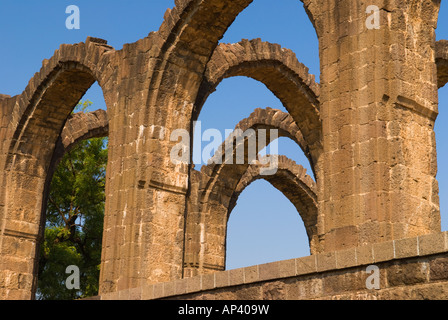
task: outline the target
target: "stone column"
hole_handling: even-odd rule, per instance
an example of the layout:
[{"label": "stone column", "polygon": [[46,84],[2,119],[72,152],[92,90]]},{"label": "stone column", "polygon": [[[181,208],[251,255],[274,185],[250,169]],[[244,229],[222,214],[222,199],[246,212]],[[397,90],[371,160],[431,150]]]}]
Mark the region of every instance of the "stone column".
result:
[{"label": "stone column", "polygon": [[[373,0],[369,1],[349,0],[323,0],[314,2],[308,9],[320,12],[315,16],[315,23],[320,42],[321,76],[321,107],[324,153],[320,161],[319,184],[320,195],[319,230],[322,241],[322,251],[337,250],[369,243],[416,236],[440,231],[438,184],[435,178],[437,170],[434,124],[437,114],[438,101],[434,52],[436,23],[440,2],[428,0]],[[378,6],[379,24],[375,29],[375,11],[366,12],[369,5]]]},{"label": "stone column", "polygon": [[[154,58],[158,44],[156,36],[152,36],[124,46],[117,54],[119,65],[118,69],[116,98],[109,112],[109,160],[107,168],[106,205],[100,285],[100,293],[108,293],[153,283],[172,281],[182,278],[184,231],[184,219],[188,181],[188,165],[174,165],[170,159],[171,148],[177,143],[169,141],[172,130],[190,126],[184,122],[182,127],[175,123],[178,118],[170,112],[175,108],[172,103],[165,101],[173,98],[170,93],[155,95],[153,86],[160,68]],[[172,89],[176,82],[160,84],[160,91]]]}]

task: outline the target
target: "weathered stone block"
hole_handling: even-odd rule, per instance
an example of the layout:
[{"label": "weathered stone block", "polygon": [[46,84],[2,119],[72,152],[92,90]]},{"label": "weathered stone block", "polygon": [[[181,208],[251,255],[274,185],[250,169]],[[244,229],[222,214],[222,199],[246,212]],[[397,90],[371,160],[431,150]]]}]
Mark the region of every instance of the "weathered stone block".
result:
[{"label": "weathered stone block", "polygon": [[317,270],[319,272],[327,271],[328,270],[336,269],[336,256],[335,252],[328,252],[330,253],[326,253],[318,254],[316,258]]},{"label": "weathered stone block", "polygon": [[238,269],[229,270],[229,284],[232,285],[236,285],[243,284],[244,282],[244,269],[242,268]]},{"label": "weathered stone block", "polygon": [[418,255],[419,245],[419,243],[417,237],[412,238],[396,240],[395,241],[395,258],[399,258],[414,257]]},{"label": "weathered stone block", "polygon": [[373,253],[373,246],[371,245],[367,245],[363,246],[357,247],[355,249],[356,251],[357,263],[361,265],[366,265],[370,264],[374,262]]},{"label": "weathered stone block", "polygon": [[229,286],[229,271],[221,271],[223,272],[218,272],[214,274],[215,276],[215,284],[216,288],[224,287]]},{"label": "weathered stone block", "polygon": [[279,264],[278,269],[279,267],[279,277],[288,277],[295,276],[296,274],[296,259],[292,259],[288,260],[280,261]]},{"label": "weathered stone block", "polygon": [[419,255],[425,255],[443,252],[447,249],[446,244],[446,233],[434,233],[436,234],[423,235],[418,237]]},{"label": "weathered stone block", "polygon": [[280,262],[273,262],[275,263],[271,263],[263,264],[258,266],[259,274],[259,280],[269,280],[277,278],[280,276]]},{"label": "weathered stone block", "polygon": [[316,255],[313,255],[309,256],[296,259],[296,274],[299,275],[303,275],[305,274],[317,272],[317,270]]},{"label": "weathered stone block", "polygon": [[429,270],[430,269],[428,263],[424,262],[405,262],[401,263],[395,263],[385,269],[387,274],[388,285],[392,287],[397,286],[410,285],[427,282],[428,278]]},{"label": "weathered stone block", "polygon": [[286,294],[285,293],[285,284],[282,282],[279,281],[275,282],[269,282],[263,285],[262,288],[262,294],[263,300],[281,300],[285,299]]},{"label": "weathered stone block", "polygon": [[356,254],[356,248],[351,248],[349,249],[337,251],[335,252],[336,256],[336,267],[339,268],[346,268],[355,266],[358,264]]},{"label": "weathered stone block", "polygon": [[388,261],[394,259],[395,255],[394,242],[392,241],[388,241],[386,242],[382,242],[373,244],[373,255],[375,263],[379,262]]},{"label": "weathered stone block", "polygon": [[447,280],[448,278],[448,257],[440,257],[429,261],[429,276],[431,281],[443,280]]},{"label": "weathered stone block", "polygon": [[200,276],[196,276],[196,277],[187,278],[186,281],[186,285],[187,283],[186,289],[187,293],[199,292],[201,289],[201,278]]},{"label": "weathered stone block", "polygon": [[243,269],[244,271],[244,277],[245,283],[249,283],[258,281],[260,280],[259,275],[259,269],[258,265],[255,266],[247,267]]}]

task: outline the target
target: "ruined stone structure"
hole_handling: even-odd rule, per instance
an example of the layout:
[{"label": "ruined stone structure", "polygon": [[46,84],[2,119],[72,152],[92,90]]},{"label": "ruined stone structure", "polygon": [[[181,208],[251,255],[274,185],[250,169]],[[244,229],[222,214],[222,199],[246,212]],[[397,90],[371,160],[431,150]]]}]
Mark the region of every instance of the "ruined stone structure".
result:
[{"label": "ruined stone structure", "polygon": [[[438,89],[448,82],[448,42],[434,40],[440,0],[373,0],[368,3],[357,0],[302,0],[319,40],[321,75],[319,84],[291,51],[257,39],[233,44],[217,44],[237,16],[253,0],[177,0],[174,9],[167,10],[161,29],[116,51],[102,39],[88,38],[85,43],[62,45],[31,80],[21,95],[0,97],[0,299],[31,299],[36,286],[38,247],[43,235],[45,201],[53,171],[61,156],[79,140],[109,135],[109,147],[100,288],[100,298],[159,298],[163,297],[214,298],[370,298],[444,298],[448,291],[448,238],[441,232],[434,125],[438,112]],[[307,175],[302,167],[283,156],[279,156],[277,174],[270,176],[259,175],[263,162],[240,164],[210,164],[199,171],[187,163],[173,163],[169,154],[177,142],[169,140],[173,130],[184,129],[190,132],[207,98],[225,77],[246,76],[264,83],[282,102],[289,114],[271,109],[258,109],[236,127],[243,129],[277,128],[280,135],[293,139],[309,159],[316,181]],[[285,194],[297,209],[305,224],[312,256],[300,259],[225,272],[226,221],[243,189],[253,181],[264,178]],[[76,104],[96,80],[103,91],[108,111],[71,115]],[[363,266],[373,263],[382,268],[384,291],[373,294],[364,289]],[[380,29],[366,28],[366,5],[377,5],[380,9]]]}]

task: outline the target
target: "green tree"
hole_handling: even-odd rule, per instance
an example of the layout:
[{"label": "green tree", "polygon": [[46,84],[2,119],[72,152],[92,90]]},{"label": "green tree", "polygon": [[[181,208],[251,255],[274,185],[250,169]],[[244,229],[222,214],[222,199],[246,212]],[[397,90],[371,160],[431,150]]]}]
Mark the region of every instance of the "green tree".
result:
[{"label": "green tree", "polygon": [[[40,249],[37,299],[66,300],[98,295],[99,272],[101,257],[101,249],[105,199],[105,174],[107,159],[107,138],[95,138],[81,142],[63,157],[56,170],[52,179],[46,213],[45,237]],[[80,290],[67,289],[65,282],[69,274],[64,273],[69,265],[76,265],[80,271]],[[91,103],[87,101],[79,104],[75,111],[85,112]]]}]

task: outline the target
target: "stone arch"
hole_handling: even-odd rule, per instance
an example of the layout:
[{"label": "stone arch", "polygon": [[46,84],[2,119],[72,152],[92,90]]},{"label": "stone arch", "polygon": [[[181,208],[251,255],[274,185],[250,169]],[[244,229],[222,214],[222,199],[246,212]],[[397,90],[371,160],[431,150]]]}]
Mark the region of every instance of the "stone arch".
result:
[{"label": "stone arch", "polygon": [[[192,53],[197,53],[201,55],[211,55],[214,48],[225,32],[228,28],[242,11],[254,1],[252,0],[240,0],[230,1],[208,0],[204,1],[190,0],[175,0],[175,8],[166,10],[163,22],[158,32],[165,41],[166,45],[171,48],[171,53],[187,50]],[[315,18],[320,12],[315,0],[300,0],[303,4],[312,24],[316,27]]]},{"label": "stone arch", "polygon": [[228,215],[229,216],[236,205],[238,198],[245,188],[258,179],[263,179],[267,181],[286,196],[297,209],[304,223],[307,233],[311,252],[316,252],[315,247],[317,244],[317,218],[318,214],[317,193],[317,189],[315,181],[306,173],[306,169],[299,165],[294,161],[281,154],[276,160],[278,167],[277,172],[273,175],[262,175],[260,168],[266,167],[265,161],[262,159],[250,165],[239,181],[230,200]]},{"label": "stone arch", "polygon": [[[144,49],[152,54],[148,64],[153,72],[148,82],[147,95],[144,96],[146,108],[140,108],[138,119],[148,128],[163,128],[166,133],[165,139],[151,139],[146,148],[166,152],[173,149],[177,143],[167,139],[174,130],[184,130],[193,133],[193,111],[206,68],[221,38],[240,12],[250,4],[253,0],[201,0],[177,0],[173,9],[167,10],[162,24],[158,31],[148,36],[148,42],[153,41],[154,45]],[[165,193],[168,199],[157,208],[177,206],[194,193],[191,186],[192,176],[191,164],[188,168],[184,163],[176,164],[170,161],[163,161],[163,174],[155,174],[160,168],[152,164],[147,166],[147,157],[142,156],[136,160],[137,181],[141,181],[142,188],[149,186],[161,193]],[[309,113],[303,111],[308,105],[297,103],[301,96],[297,95],[296,103],[288,103],[287,110],[292,114],[305,136],[315,163],[318,162],[320,146],[320,121],[316,121],[315,113],[310,111],[315,118],[307,119]],[[314,15],[314,11],[319,7],[313,6],[312,1],[305,1],[307,13]],[[271,67],[267,70],[281,74],[278,68]],[[180,268],[173,269],[171,264],[166,264],[166,268],[177,272]],[[173,242],[178,243],[178,237],[173,233]],[[176,192],[178,199],[174,200],[172,192]],[[183,256],[181,251],[176,251],[179,257]],[[161,161],[152,161],[158,165]],[[295,86],[294,91],[299,90]],[[313,128],[317,123],[318,127]]]},{"label": "stone arch", "polygon": [[[300,129],[292,117],[287,113],[280,110],[267,107],[267,108],[256,108],[249,117],[244,119],[237,124],[234,130],[240,130],[244,132],[251,129],[259,130],[257,129],[279,129],[279,137],[287,137],[296,142],[310,162],[311,167],[314,171],[314,164],[310,152],[309,147],[306,142]],[[217,170],[218,166],[221,166],[224,162],[226,147],[225,149],[226,142],[223,142],[220,149],[214,155],[212,159],[210,159],[211,164],[208,165],[208,171],[213,172]],[[267,145],[259,144],[259,148],[260,150]],[[236,152],[234,148],[232,152]]]},{"label": "stone arch", "polygon": [[48,187],[51,182],[52,176],[62,157],[76,146],[79,142],[93,138],[106,137],[109,133],[109,124],[106,110],[99,109],[95,111],[86,113],[81,112],[71,115],[67,121],[57,141],[47,177],[46,187]]},{"label": "stone arch", "polygon": [[[110,87],[112,68],[106,68],[113,64],[108,53],[113,52],[104,40],[89,37],[86,42],[73,45],[61,45],[51,59],[43,61],[42,69],[35,74],[21,95],[11,98],[15,102],[9,114],[10,125],[7,138],[7,143],[2,151],[4,161],[2,165],[4,172],[0,187],[5,190],[2,195],[0,210],[1,236],[0,253],[5,260],[14,260],[14,256],[9,255],[7,248],[12,245],[20,247],[25,261],[22,271],[12,270],[3,270],[8,274],[20,275],[24,280],[19,292],[24,297],[32,297],[36,287],[36,270],[38,245],[43,234],[43,226],[45,219],[43,212],[45,187],[57,141],[72,111],[84,94],[96,80],[102,89],[107,104],[108,96],[106,88]],[[7,265],[13,266],[14,262]]]},{"label": "stone arch", "polygon": [[[294,52],[288,49],[282,48],[280,45],[261,41],[259,38],[251,40],[244,39],[238,43],[230,44],[220,44],[215,50],[210,60],[207,65],[195,105],[195,110],[194,115],[198,115],[207,98],[216,88],[224,78],[235,76],[244,76],[251,77],[264,83],[267,81],[268,88],[273,87],[278,80],[284,78],[288,78],[296,84],[298,92],[302,94],[309,104],[314,106],[316,110],[313,112],[318,112],[319,106],[318,98],[320,94],[320,86],[315,80],[315,76],[309,73],[309,69],[304,65],[298,61]],[[282,74],[282,78],[280,74],[269,75],[274,77],[274,79],[267,79],[267,68],[276,69],[282,69],[277,72]],[[274,87],[273,92],[281,95],[281,90]]]},{"label": "stone arch", "polygon": [[[93,138],[106,137],[109,133],[109,124],[106,110],[99,109],[93,112],[84,113],[82,112],[76,113],[70,116],[65,125],[56,143],[54,152],[46,179],[44,195],[46,198],[50,186],[53,175],[59,163],[64,155],[75,147],[79,142]],[[47,202],[44,198],[43,205]]]},{"label": "stone arch", "polygon": [[[302,133],[300,129],[290,115],[280,110],[269,108],[264,109],[258,108],[247,118],[242,120],[236,125],[235,130],[239,130],[242,132],[247,132],[252,129],[256,131],[260,129],[266,129],[266,141],[259,139],[257,146],[257,153],[265,147],[272,141],[268,131],[271,129],[278,129],[278,137],[287,137],[295,141],[305,154],[310,161],[311,169],[315,169],[310,152]],[[201,173],[207,177],[202,194],[202,202],[207,202],[209,197],[213,192],[215,181],[219,180],[218,176],[231,176],[234,169],[239,170],[235,173],[238,178],[241,173],[246,171],[249,163],[246,156],[244,164],[240,164],[230,165],[226,163],[226,145],[229,141],[229,139],[233,139],[232,147],[231,151],[233,154],[231,158],[234,159],[237,148],[235,137],[228,137],[221,147],[210,160],[208,165],[201,168]],[[247,144],[247,136],[243,141]],[[245,146],[244,153],[248,149]]]},{"label": "stone arch", "polygon": [[69,151],[81,141],[93,138],[108,136],[109,130],[109,126],[107,114],[107,110],[99,109],[95,111],[85,113],[81,112],[73,114],[67,121],[57,142],[56,147],[56,153],[64,154]]},{"label": "stone arch", "polygon": [[[104,92],[111,79],[111,68],[106,69],[105,65],[112,62],[107,54],[111,49],[104,40],[89,37],[86,42],[73,45],[62,44],[50,60],[44,60],[41,70],[35,74],[22,94],[15,97],[16,102],[12,111],[12,121],[16,128],[12,136],[9,154],[13,153],[26,144],[27,140],[23,138],[28,132],[41,127],[49,127],[49,124],[54,124],[54,132],[60,133],[71,112],[81,98],[96,80]],[[11,163],[4,168],[9,171]]]},{"label": "stone arch", "polygon": [[447,82],[448,84],[448,40],[441,40],[436,42],[436,49],[435,53],[436,53],[437,77],[437,82],[438,88],[439,88],[443,87]]},{"label": "stone arch", "polygon": [[[306,169],[284,156],[276,157],[278,168],[275,174],[267,176],[260,173],[260,169],[266,166],[263,158],[247,167],[239,176],[228,176],[223,172],[215,186],[215,193],[201,209],[199,213],[190,212],[187,221],[186,244],[184,271],[184,276],[187,277],[203,273],[225,270],[227,223],[231,212],[235,206],[239,195],[249,184],[258,179],[265,179],[286,196],[298,210],[304,223],[309,240],[310,251],[313,255],[318,249],[317,221],[318,215],[316,185],[312,178],[306,174]],[[195,171],[194,180],[207,178]]]},{"label": "stone arch", "polygon": [[249,41],[245,40],[235,44],[219,44],[207,66],[199,91],[195,105],[192,120],[196,120],[207,98],[216,88],[224,78],[236,76],[247,76],[264,83],[282,102],[296,122],[302,133],[304,142],[311,162],[316,163],[320,153],[321,125],[319,111],[319,102],[320,86],[315,81],[315,76],[308,73],[308,68],[298,61],[295,54],[290,50],[282,48],[280,45],[263,42],[259,39]]},{"label": "stone arch", "polygon": [[[225,162],[226,142],[224,142],[220,151],[218,150],[208,165],[202,167],[200,172],[193,170],[191,175],[192,185],[189,201],[189,207],[187,219],[185,258],[186,275],[192,275],[198,272],[205,272],[224,269],[225,260],[225,232],[229,208],[233,208],[235,201],[234,193],[241,179],[245,174],[250,166],[246,156],[244,164],[230,164]],[[258,108],[249,117],[241,121],[234,129],[246,132],[252,129],[257,133],[261,129],[278,129],[278,136],[289,137],[299,145],[302,149],[306,150],[302,135],[297,125],[289,114],[278,110],[269,108],[263,109]],[[315,214],[310,214],[313,218],[307,218],[308,228],[310,237],[314,239],[316,224],[309,221],[317,219],[317,205],[308,202],[308,206],[316,208]],[[281,190],[281,180],[286,177],[280,178],[281,174],[286,174],[283,166],[279,173],[275,173],[277,178],[265,178]],[[257,153],[276,137],[266,134],[266,142],[257,146]],[[306,178],[306,184],[312,187],[309,194],[314,194],[313,202],[318,203],[315,194],[315,185]],[[291,163],[282,158],[281,164],[290,165]],[[236,152],[237,146],[233,143],[232,154]],[[248,137],[239,142],[246,144]],[[207,249],[201,243],[205,241]],[[305,210],[303,203],[300,207]],[[294,199],[292,193],[289,198]],[[306,172],[299,170],[301,174]],[[313,248],[316,241],[313,240]],[[235,138],[230,137],[226,140]]]},{"label": "stone arch", "polygon": [[[160,48],[158,55],[153,64],[156,72],[150,83],[150,90],[147,100],[148,105],[154,106],[159,105],[175,105],[171,113],[162,113],[155,116],[156,111],[147,116],[154,119],[156,125],[165,125],[169,123],[177,129],[192,130],[191,121],[193,109],[205,69],[214,51],[225,32],[235,19],[253,0],[235,0],[231,1],[211,0],[202,1],[192,0],[177,0],[173,9],[168,9],[165,14],[164,20],[159,29],[153,36],[158,41]],[[314,6],[310,0],[303,0],[307,12],[310,17],[314,17],[317,6]]]},{"label": "stone arch", "polygon": [[54,151],[45,181],[42,204],[42,213],[44,214],[47,210],[47,204],[50,193],[50,188],[53,176],[60,162],[66,153],[69,152],[81,142],[89,139],[96,138],[107,137],[109,133],[109,124],[106,110],[98,109],[98,110],[86,113],[82,112],[72,114],[68,119],[56,143]]},{"label": "stone arch", "polygon": [[[54,173],[60,161],[64,155],[75,147],[79,142],[93,138],[105,137],[108,136],[109,130],[109,125],[106,110],[99,109],[93,112],[84,113],[82,112],[76,113],[70,116],[57,140],[54,151],[46,178],[44,196],[47,196],[49,187]],[[44,207],[46,202],[44,199],[43,203]]]}]

